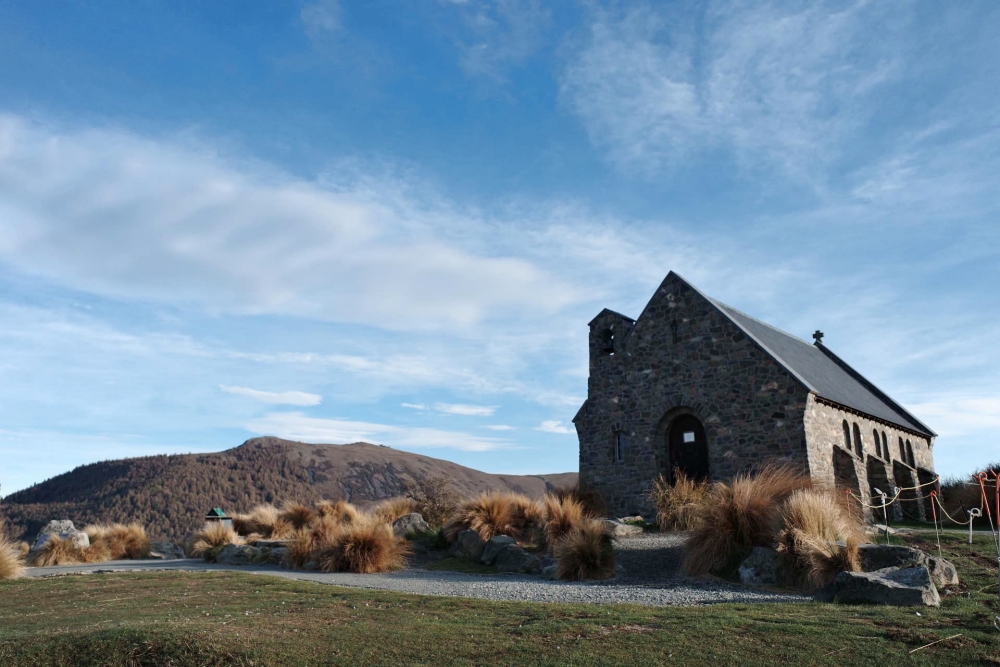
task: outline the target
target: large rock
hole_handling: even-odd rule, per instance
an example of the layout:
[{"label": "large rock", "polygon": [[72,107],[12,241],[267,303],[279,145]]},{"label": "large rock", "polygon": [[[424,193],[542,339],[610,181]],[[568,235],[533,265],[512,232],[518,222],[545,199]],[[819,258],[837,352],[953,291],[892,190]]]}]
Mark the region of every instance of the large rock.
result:
[{"label": "large rock", "polygon": [[411,513],[398,518],[392,525],[393,533],[398,537],[405,537],[409,535],[415,535],[430,532],[430,526],[419,513]]},{"label": "large rock", "polygon": [[260,550],[254,547],[246,545],[234,545],[230,544],[225,546],[214,559],[216,563],[234,566],[245,566],[250,565],[260,558],[261,554]]},{"label": "large rock", "polygon": [[450,554],[462,558],[467,558],[475,561],[480,559],[483,554],[485,543],[476,531],[470,530],[463,530],[457,534],[456,538],[450,550]]},{"label": "large rock", "polygon": [[644,532],[642,527],[636,525],[628,524],[616,519],[607,519],[606,522],[614,537],[617,538],[625,538],[642,534]]},{"label": "large rock", "polygon": [[281,548],[287,548],[292,541],[293,540],[277,539],[260,539],[253,543],[253,545],[262,550]]},{"label": "large rock", "polygon": [[82,531],[78,530],[70,520],[52,520],[40,531],[30,551],[35,552],[42,548],[53,536],[57,536],[63,540],[71,542],[75,546],[80,549],[87,549],[90,545],[90,541],[88,535]]},{"label": "large rock", "polygon": [[165,560],[170,560],[183,559],[187,557],[183,547],[167,541],[151,542],[150,558]]},{"label": "large rock", "polygon": [[498,571],[523,573],[539,571],[538,562],[537,558],[516,544],[508,544],[499,550],[495,559],[494,564]]},{"label": "large rock", "polygon": [[492,537],[486,544],[480,560],[483,564],[490,565],[494,565],[501,550],[510,545],[516,546],[516,542],[512,537],[500,535]]},{"label": "large rock", "polygon": [[816,596],[816,600],[822,602],[853,603],[871,603],[895,606],[940,606],[940,598],[929,571],[925,566],[904,568],[887,568],[873,572],[842,572],[836,575],[832,583],[823,588]]},{"label": "large rock", "polygon": [[861,568],[864,572],[874,572],[887,568],[899,568],[926,567],[937,587],[944,587],[957,585],[959,580],[956,568],[951,562],[944,559],[931,556],[922,551],[914,548],[898,545],[862,544],[859,548],[859,556]]},{"label": "large rock", "polygon": [[783,558],[778,552],[773,549],[758,546],[753,549],[751,553],[742,563],[739,567],[739,576],[742,583],[750,585],[780,585],[788,582],[789,574]]}]

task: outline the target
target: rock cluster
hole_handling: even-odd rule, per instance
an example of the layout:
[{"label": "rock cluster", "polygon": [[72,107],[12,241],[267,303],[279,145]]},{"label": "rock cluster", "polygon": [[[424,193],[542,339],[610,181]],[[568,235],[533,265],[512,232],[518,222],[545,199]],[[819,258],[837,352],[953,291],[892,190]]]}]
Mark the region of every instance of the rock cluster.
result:
[{"label": "rock cluster", "polygon": [[398,537],[405,537],[430,532],[430,527],[421,514],[417,513],[411,513],[398,518],[392,525],[393,533]]},{"label": "rock cluster", "polygon": [[77,549],[87,549],[90,545],[90,541],[88,535],[84,532],[77,529],[72,521],[68,520],[52,520],[40,531],[30,551],[35,552],[39,550],[55,535],[65,541],[70,541]]}]

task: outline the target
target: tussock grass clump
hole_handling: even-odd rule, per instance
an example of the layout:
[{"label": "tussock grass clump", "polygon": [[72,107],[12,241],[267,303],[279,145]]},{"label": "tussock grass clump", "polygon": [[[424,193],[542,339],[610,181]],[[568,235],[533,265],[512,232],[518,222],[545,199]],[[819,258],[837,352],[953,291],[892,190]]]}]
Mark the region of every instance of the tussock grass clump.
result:
[{"label": "tussock grass clump", "polygon": [[19,546],[19,550],[22,558],[26,558],[30,550],[30,544],[22,541]]},{"label": "tussock grass clump", "polygon": [[[858,542],[864,538],[863,526],[855,514],[839,500],[838,495],[828,490],[818,489],[803,489],[794,492],[782,503],[781,512],[782,529],[775,535],[776,549],[786,557],[804,585],[814,588],[819,588],[830,582],[839,571],[859,571]],[[836,544],[843,541],[844,546]]]},{"label": "tussock grass clump", "polygon": [[660,475],[655,479],[649,493],[649,499],[657,510],[656,519],[660,530],[690,531],[697,527],[701,518],[703,508],[709,497],[709,486],[706,482],[693,480],[679,470],[675,470],[675,482],[672,486],[664,475]]},{"label": "tussock grass clump", "polygon": [[584,516],[595,518],[602,518],[607,517],[608,512],[606,503],[602,495],[599,491],[582,487],[578,483],[573,485],[564,487],[558,487],[552,490],[551,494],[560,500],[571,499],[582,505]]},{"label": "tussock grass clump", "polygon": [[293,530],[298,530],[309,525],[313,520],[315,516],[315,512],[309,507],[300,503],[294,502],[283,504],[278,514],[278,521],[289,524]]},{"label": "tussock grass clump", "polygon": [[685,550],[684,568],[690,575],[721,574],[736,567],[755,545],[773,545],[775,537],[781,527],[781,504],[794,492],[811,486],[811,479],[795,467],[767,465],[756,473],[740,473],[730,483],[718,482],[711,485],[706,502],[696,514],[696,527],[691,531]]},{"label": "tussock grass clump", "polygon": [[65,540],[56,535],[52,535],[41,548],[30,554],[30,565],[36,567],[49,567],[61,565],[78,564],[84,562],[83,551],[69,540]]},{"label": "tussock grass clump", "polygon": [[406,515],[417,511],[417,505],[416,501],[410,498],[402,497],[396,497],[384,500],[375,505],[368,510],[367,514],[376,521],[391,524],[400,518]]},{"label": "tussock grass clump", "polygon": [[568,494],[561,497],[553,494],[546,494],[542,501],[545,517],[543,530],[546,544],[551,548],[564,536],[573,530],[581,526],[585,518],[585,510],[583,504],[572,495]]},{"label": "tussock grass clump", "polygon": [[352,523],[360,518],[360,514],[356,508],[351,504],[342,500],[334,502],[328,500],[324,500],[317,503],[316,507],[317,515],[322,518],[328,518],[333,519],[338,523]]},{"label": "tussock grass clump", "polygon": [[242,545],[246,543],[243,537],[238,534],[232,527],[225,525],[221,522],[215,521],[206,523],[202,529],[195,534],[194,541],[190,550],[191,556],[201,557],[211,561],[226,545]]},{"label": "tussock grass clump", "polygon": [[573,580],[604,579],[613,576],[615,571],[615,560],[611,530],[603,520],[593,519],[585,519],[580,525],[574,528],[555,543],[553,553],[557,560],[557,575],[559,579]]},{"label": "tussock grass clump", "polygon": [[149,558],[151,548],[151,543],[145,528],[139,523],[124,524],[115,523],[111,524],[96,524],[87,526],[83,529],[91,541],[91,547],[100,550],[106,546],[109,560]]},{"label": "tussock grass clump", "polygon": [[452,519],[445,524],[444,531],[448,540],[453,541],[462,530],[470,529],[476,531],[485,542],[497,535],[506,535],[520,541],[529,537],[532,529],[540,529],[544,521],[544,509],[541,504],[521,494],[506,492],[487,491],[461,505]]},{"label": "tussock grass clump", "polygon": [[236,533],[244,537],[252,535],[259,536],[259,539],[287,539],[293,536],[295,529],[291,522],[272,504],[260,504],[253,508],[249,513],[237,514],[232,517],[232,526]]},{"label": "tussock grass clump", "polygon": [[315,554],[318,569],[327,572],[377,573],[398,569],[403,566],[409,547],[407,542],[396,537],[393,533],[390,525],[383,522],[363,521],[344,525],[331,542],[321,545]]},{"label": "tussock grass clump", "polygon": [[24,553],[18,544],[8,539],[2,531],[2,526],[0,526],[0,581],[21,578],[25,573],[25,568]]}]

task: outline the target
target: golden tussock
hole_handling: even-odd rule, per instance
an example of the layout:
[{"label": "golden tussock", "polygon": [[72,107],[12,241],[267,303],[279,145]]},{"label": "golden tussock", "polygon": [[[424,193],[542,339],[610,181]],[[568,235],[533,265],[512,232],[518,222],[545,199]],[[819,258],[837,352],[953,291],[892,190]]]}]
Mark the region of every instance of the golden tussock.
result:
[{"label": "golden tussock", "polygon": [[521,494],[506,492],[487,491],[477,497],[462,504],[453,518],[444,525],[444,532],[447,539],[452,542],[462,530],[470,529],[476,531],[485,542],[497,535],[507,535],[519,541],[530,538],[532,530],[540,530],[544,522],[545,511],[541,504]]},{"label": "golden tussock", "polygon": [[416,508],[417,504],[413,499],[404,497],[396,497],[384,500],[375,505],[368,510],[367,514],[378,521],[391,524],[400,518],[406,515],[417,511]]},{"label": "golden tussock", "polygon": [[579,526],[574,528],[555,543],[553,553],[557,561],[557,575],[559,579],[574,580],[601,579],[612,577],[615,572],[615,560],[612,535],[608,526],[602,519],[585,519]]},{"label": "golden tussock", "polygon": [[672,486],[663,474],[655,479],[648,495],[657,512],[656,518],[660,530],[690,531],[698,526],[703,508],[709,496],[709,486],[706,482],[691,480],[681,470],[675,470],[675,482]]},{"label": "golden tussock", "polygon": [[140,523],[133,523],[125,525],[118,523],[111,524],[95,524],[84,527],[84,532],[88,535],[92,547],[102,551],[106,547],[109,560],[148,558],[151,550],[151,544],[145,528]]},{"label": "golden tussock", "polygon": [[546,543],[551,547],[562,537],[582,524],[585,518],[585,512],[583,504],[572,495],[567,494],[561,497],[551,494],[546,494],[543,498],[542,503],[544,510],[544,534]]},{"label": "golden tussock", "polygon": [[224,525],[221,521],[206,522],[202,529],[195,534],[194,541],[190,550],[190,554],[195,557],[202,557],[208,559],[213,558],[218,550],[228,545],[243,545],[246,541],[232,527]]},{"label": "golden tussock", "polygon": [[0,581],[21,578],[25,573],[25,569],[24,552],[19,544],[10,540],[5,536],[0,527]]}]

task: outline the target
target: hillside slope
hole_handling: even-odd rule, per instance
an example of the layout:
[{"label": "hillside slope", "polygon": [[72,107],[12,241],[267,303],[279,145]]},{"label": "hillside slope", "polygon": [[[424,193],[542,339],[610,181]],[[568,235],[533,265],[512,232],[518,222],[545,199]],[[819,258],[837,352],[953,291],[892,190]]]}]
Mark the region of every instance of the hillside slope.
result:
[{"label": "hillside slope", "polygon": [[199,528],[208,509],[221,506],[228,511],[245,511],[257,503],[293,500],[310,503],[322,498],[347,500],[362,505],[401,493],[405,479],[446,478],[463,496],[488,489],[515,490],[537,497],[550,488],[575,484],[577,473],[529,476],[489,474],[443,460],[372,444],[316,445],[265,437],[250,439],[238,447],[218,453],[144,457],[96,463],[80,467],[5,498],[0,506],[11,533],[33,535],[47,520],[68,518],[78,523],[101,521],[138,521],[146,525],[154,539],[180,539]]}]

